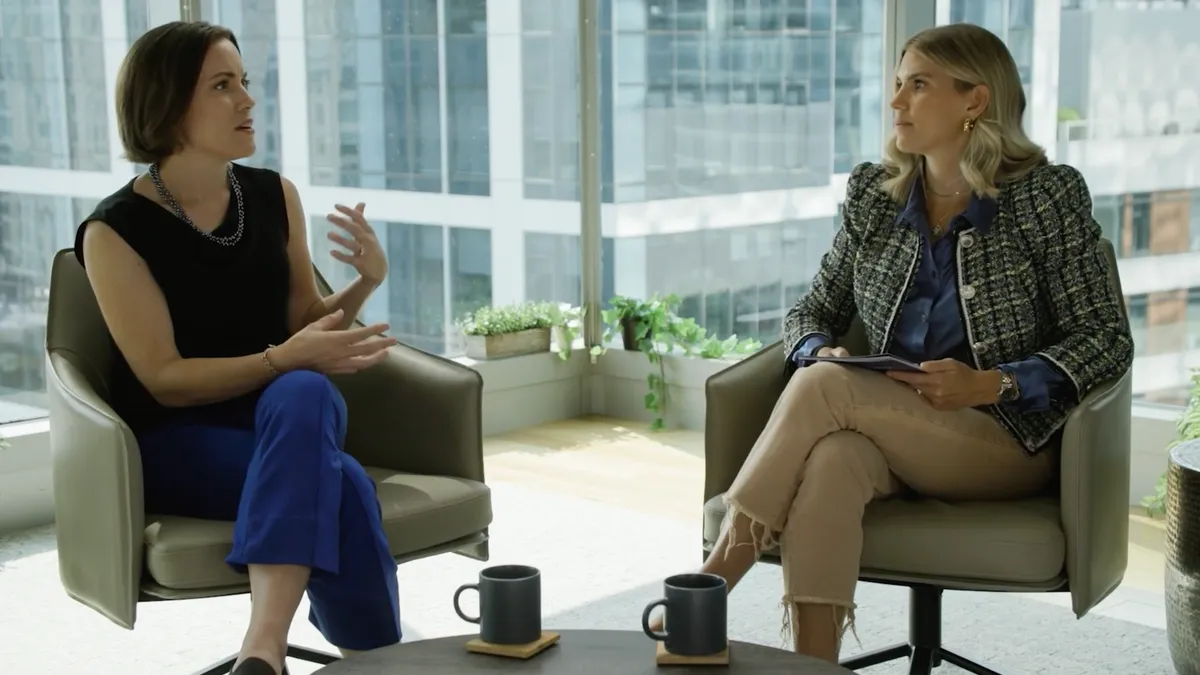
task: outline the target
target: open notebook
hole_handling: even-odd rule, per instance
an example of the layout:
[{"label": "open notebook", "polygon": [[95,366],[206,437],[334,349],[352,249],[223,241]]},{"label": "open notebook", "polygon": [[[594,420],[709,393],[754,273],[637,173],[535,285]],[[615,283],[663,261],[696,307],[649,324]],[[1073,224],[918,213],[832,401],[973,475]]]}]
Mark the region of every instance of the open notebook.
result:
[{"label": "open notebook", "polygon": [[882,371],[900,371],[921,372],[920,366],[902,358],[887,354],[878,355],[838,357],[834,356],[797,356],[798,361],[813,362],[824,361]]}]

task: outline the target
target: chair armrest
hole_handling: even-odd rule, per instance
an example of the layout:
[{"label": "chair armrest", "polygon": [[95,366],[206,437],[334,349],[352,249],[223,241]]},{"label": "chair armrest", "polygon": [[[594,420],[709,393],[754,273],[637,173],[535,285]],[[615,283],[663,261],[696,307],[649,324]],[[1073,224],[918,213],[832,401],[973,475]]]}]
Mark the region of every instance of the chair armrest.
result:
[{"label": "chair armrest", "polygon": [[458,477],[484,482],[482,440],[482,377],[472,369],[405,345],[391,349],[386,360],[378,365],[351,375],[332,377],[347,403],[348,423],[346,451],[365,465],[412,473]]},{"label": "chair armrest", "polygon": [[705,459],[705,501],[728,490],[754,444],[764,428],[788,380],[782,342],[777,342],[762,349],[756,354],[709,377],[706,384]]},{"label": "chair armrest", "polygon": [[62,584],[69,595],[129,630],[134,627],[142,570],[145,526],[141,458],[133,432],[94,389],[85,375],[86,363],[65,350],[55,350],[47,356],[50,431],[58,561]]},{"label": "chair armrest", "polygon": [[1122,377],[1095,387],[1069,415],[1062,434],[1060,489],[1061,516],[1066,538],[1066,569],[1075,614],[1081,618],[1120,584],[1127,566],[1128,546],[1132,392],[1130,371]]}]

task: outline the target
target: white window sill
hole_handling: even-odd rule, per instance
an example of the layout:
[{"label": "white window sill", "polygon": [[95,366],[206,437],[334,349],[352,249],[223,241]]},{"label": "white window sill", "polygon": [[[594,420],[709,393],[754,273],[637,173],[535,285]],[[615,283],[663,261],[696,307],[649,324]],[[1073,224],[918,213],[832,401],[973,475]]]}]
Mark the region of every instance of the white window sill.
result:
[{"label": "white window sill", "polygon": [[[484,380],[483,399],[484,435],[489,435],[586,415],[599,415],[650,422],[653,416],[642,405],[651,366],[643,353],[611,349],[593,363],[585,349],[576,349],[567,360],[552,352],[491,361],[478,361],[464,357],[453,359],[480,372]],[[50,475],[49,420],[43,419],[0,425],[0,437],[9,441],[9,448],[0,449],[0,532],[52,522],[52,499]],[[1151,492],[1167,464],[1166,448],[1174,436],[1179,409],[1161,405],[1136,403],[1133,410],[1130,504],[1135,505]],[[669,356],[663,361],[672,405],[667,425],[703,431],[705,406],[704,384],[707,378],[734,363],[737,359],[706,359]]]}]

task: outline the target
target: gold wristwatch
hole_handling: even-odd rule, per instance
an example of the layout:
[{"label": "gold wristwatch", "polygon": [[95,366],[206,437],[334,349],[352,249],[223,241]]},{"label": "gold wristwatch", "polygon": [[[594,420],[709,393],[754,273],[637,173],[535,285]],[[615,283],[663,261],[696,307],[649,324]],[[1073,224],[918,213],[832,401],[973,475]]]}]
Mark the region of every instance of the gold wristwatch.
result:
[{"label": "gold wristwatch", "polygon": [[998,397],[1000,403],[1009,403],[1014,402],[1019,399],[1020,393],[1018,384],[1016,379],[1011,373],[1001,370],[1001,382]]}]

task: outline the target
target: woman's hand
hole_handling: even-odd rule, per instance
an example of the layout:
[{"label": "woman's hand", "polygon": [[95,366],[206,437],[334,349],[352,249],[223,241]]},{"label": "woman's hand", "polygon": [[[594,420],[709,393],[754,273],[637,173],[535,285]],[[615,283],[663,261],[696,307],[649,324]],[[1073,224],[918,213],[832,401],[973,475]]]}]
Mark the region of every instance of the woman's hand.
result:
[{"label": "woman's hand", "polygon": [[326,216],[329,221],[343,230],[345,234],[334,232],[328,234],[329,239],[345,248],[348,252],[334,250],[330,252],[331,256],[342,262],[353,266],[362,278],[373,286],[379,286],[386,277],[388,270],[388,262],[374,231],[363,215],[365,204],[360,202],[352,209],[341,204],[334,206],[339,213],[331,213]]},{"label": "woman's hand", "polygon": [[385,359],[389,348],[396,345],[398,341],[394,338],[381,336],[389,325],[381,324],[344,330],[336,329],[344,313],[339,309],[313,322],[294,335],[282,345],[268,350],[267,359],[276,370],[283,372],[300,369],[309,369],[328,374],[353,373],[377,364]]},{"label": "woman's hand", "polygon": [[842,347],[834,347],[824,346],[817,350],[816,356],[825,357],[825,356],[838,357],[850,357],[849,351]]},{"label": "woman's hand", "polygon": [[935,409],[950,411],[998,403],[1000,384],[1000,373],[996,371],[978,371],[952,358],[921,363],[922,372],[888,371],[887,375],[893,379],[906,383],[927,399]]}]

